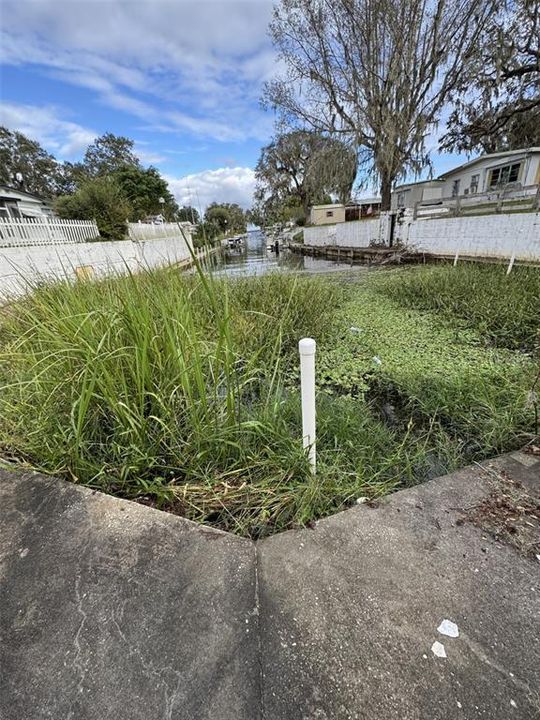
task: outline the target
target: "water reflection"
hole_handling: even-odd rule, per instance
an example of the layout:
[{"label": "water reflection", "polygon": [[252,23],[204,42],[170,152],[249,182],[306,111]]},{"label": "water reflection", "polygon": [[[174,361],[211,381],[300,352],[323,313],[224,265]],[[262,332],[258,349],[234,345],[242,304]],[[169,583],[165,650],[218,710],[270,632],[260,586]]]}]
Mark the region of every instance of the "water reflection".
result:
[{"label": "water reflection", "polygon": [[[270,242],[260,230],[248,233],[247,241],[241,249],[223,249],[221,253],[217,253],[206,261],[215,274],[240,275],[259,275],[274,271],[306,271],[312,273],[350,270],[354,267],[347,263],[340,262],[296,254],[286,250],[282,250],[277,254],[266,248]],[[356,265],[353,269],[360,269]]]}]

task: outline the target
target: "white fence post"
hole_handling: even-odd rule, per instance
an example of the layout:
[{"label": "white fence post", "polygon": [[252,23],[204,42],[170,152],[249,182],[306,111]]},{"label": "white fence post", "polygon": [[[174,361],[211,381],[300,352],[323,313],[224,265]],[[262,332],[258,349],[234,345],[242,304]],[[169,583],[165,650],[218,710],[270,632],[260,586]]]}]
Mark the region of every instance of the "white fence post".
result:
[{"label": "white fence post", "polygon": [[316,343],[314,339],[310,338],[304,338],[299,341],[301,384],[302,422],[303,440],[303,447],[308,449],[308,456],[313,474],[315,474],[316,468],[316,419],[315,396],[315,363]]}]

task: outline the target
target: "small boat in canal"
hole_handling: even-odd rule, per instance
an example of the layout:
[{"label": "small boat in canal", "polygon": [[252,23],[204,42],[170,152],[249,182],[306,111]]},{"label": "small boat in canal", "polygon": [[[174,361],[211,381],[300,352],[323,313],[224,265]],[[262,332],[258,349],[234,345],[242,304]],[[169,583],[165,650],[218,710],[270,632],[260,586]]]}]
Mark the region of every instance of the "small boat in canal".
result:
[{"label": "small boat in canal", "polygon": [[226,246],[230,249],[237,250],[244,249],[246,236],[242,235],[238,235],[227,239],[226,242]]}]

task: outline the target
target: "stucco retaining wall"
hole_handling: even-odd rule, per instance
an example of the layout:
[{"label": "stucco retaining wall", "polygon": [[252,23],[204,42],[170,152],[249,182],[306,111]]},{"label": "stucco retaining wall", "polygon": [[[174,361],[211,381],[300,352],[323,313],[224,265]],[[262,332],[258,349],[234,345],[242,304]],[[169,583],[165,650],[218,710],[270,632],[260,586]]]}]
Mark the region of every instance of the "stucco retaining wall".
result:
[{"label": "stucco retaining wall", "polygon": [[80,274],[85,274],[100,277],[108,274],[135,271],[144,267],[157,267],[185,261],[191,256],[186,241],[182,238],[168,238],[136,242],[128,240],[114,242],[106,241],[87,243],[25,247],[0,247],[0,298],[15,294],[21,294],[31,284],[41,280],[65,277],[73,278]]}]

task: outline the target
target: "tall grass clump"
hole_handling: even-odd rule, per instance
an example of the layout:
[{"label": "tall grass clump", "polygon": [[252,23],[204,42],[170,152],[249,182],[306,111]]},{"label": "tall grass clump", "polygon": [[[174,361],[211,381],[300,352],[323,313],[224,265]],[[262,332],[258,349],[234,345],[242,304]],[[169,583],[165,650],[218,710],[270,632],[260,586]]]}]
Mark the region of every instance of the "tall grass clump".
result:
[{"label": "tall grass clump", "polygon": [[[48,472],[62,474],[83,483],[129,497],[148,496],[168,504],[181,496],[189,516],[190,496],[178,489],[204,486],[207,494],[220,496],[263,482],[276,488],[293,478],[300,484],[309,478],[305,458],[281,411],[284,395],[281,366],[287,364],[299,331],[321,335],[335,304],[336,289],[323,281],[310,282],[308,287],[300,279],[285,276],[241,280],[231,291],[231,283],[201,273],[192,277],[168,270],[110,279],[95,283],[59,283],[40,287],[1,315],[0,442],[3,452]],[[221,499],[220,511],[225,512],[226,500]],[[288,515],[294,515],[294,506],[286,508]]]},{"label": "tall grass clump", "polygon": [[456,267],[446,265],[416,267],[381,275],[377,284],[378,291],[407,307],[436,311],[450,319],[460,319],[462,323],[477,330],[488,345],[532,352],[540,350],[540,268],[515,266],[510,274],[506,275],[506,266],[495,264],[483,264],[471,262],[461,262]]}]

